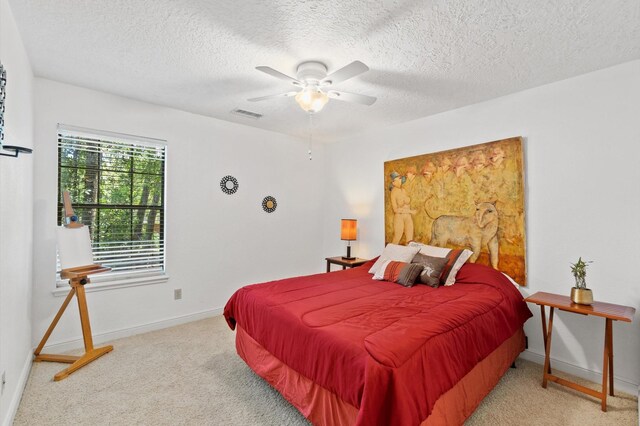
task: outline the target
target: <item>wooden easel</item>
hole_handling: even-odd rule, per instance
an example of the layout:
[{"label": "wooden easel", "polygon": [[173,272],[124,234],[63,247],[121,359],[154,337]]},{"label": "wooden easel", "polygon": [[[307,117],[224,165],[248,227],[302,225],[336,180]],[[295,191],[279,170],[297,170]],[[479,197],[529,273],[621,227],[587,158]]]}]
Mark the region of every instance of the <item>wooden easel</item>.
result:
[{"label": "wooden easel", "polygon": [[[93,343],[85,292],[84,285],[90,282],[88,275],[109,271],[112,268],[104,267],[98,264],[62,269],[61,277],[69,280],[71,289],[48,329],[34,352],[34,362],[52,362],[71,363],[69,367],[54,375],[54,381],[59,381],[103,355],[113,350],[113,346],[110,345],[98,348],[93,348]],[[84,342],[85,353],[80,356],[49,354],[40,354],[55,327],[74,295],[77,297]],[[66,222],[65,226],[71,228],[80,228],[84,226],[78,222],[73,210],[68,192],[66,190],[63,196]]]}]

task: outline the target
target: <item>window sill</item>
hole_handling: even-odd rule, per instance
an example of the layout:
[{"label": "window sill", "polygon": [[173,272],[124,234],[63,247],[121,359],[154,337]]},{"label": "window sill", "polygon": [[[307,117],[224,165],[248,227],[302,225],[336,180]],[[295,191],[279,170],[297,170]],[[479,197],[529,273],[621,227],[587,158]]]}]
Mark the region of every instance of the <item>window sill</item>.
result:
[{"label": "window sill", "polygon": [[[169,280],[169,275],[165,274],[159,274],[150,276],[136,277],[106,281],[90,282],[85,288],[85,292],[89,293],[94,292],[116,289],[163,283]],[[67,284],[68,280],[61,280],[56,283],[57,287],[51,293],[56,297],[64,296],[68,294],[70,288]]]}]

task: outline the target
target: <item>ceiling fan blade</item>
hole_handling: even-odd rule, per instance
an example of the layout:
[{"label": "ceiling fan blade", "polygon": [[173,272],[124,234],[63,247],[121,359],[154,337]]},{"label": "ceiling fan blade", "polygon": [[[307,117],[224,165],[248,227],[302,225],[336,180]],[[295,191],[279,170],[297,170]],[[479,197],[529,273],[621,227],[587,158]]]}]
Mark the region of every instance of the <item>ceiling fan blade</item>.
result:
[{"label": "ceiling fan blade", "polygon": [[299,92],[293,91],[272,95],[270,95],[259,97],[247,99],[247,101],[255,102],[264,100],[269,99],[283,97],[289,97],[294,96]]},{"label": "ceiling fan blade", "polygon": [[303,84],[299,81],[270,67],[266,66],[257,66],[256,69],[277,78],[288,82],[297,86],[302,86]]},{"label": "ceiling fan blade", "polygon": [[376,97],[339,91],[331,90],[327,92],[327,96],[332,99],[341,100],[341,101],[357,103],[369,106],[375,103],[377,99]]},{"label": "ceiling fan blade", "polygon": [[324,84],[330,84],[334,85],[341,82],[349,79],[360,74],[365,72],[369,70],[369,67],[363,63],[359,61],[355,61],[342,68],[330,74],[326,77],[319,83]]}]

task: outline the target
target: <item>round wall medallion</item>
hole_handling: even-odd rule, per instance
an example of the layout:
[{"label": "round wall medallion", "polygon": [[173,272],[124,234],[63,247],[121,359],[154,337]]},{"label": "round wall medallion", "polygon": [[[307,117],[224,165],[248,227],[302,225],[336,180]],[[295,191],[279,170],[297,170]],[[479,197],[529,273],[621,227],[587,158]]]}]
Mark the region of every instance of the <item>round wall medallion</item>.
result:
[{"label": "round wall medallion", "polygon": [[262,204],[263,210],[268,213],[271,213],[276,210],[277,204],[276,199],[271,196],[267,196],[263,199]]},{"label": "round wall medallion", "polygon": [[238,189],[239,185],[237,179],[232,176],[228,175],[224,177],[223,177],[220,182],[220,186],[222,191],[230,195],[235,193]]}]

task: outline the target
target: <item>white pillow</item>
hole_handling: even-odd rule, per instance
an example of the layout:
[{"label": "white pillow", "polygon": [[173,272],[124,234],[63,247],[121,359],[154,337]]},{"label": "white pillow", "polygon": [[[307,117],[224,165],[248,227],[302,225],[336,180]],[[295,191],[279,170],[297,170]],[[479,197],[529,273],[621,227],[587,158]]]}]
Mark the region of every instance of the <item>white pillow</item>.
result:
[{"label": "white pillow", "polygon": [[418,247],[420,253],[429,256],[442,258],[446,257],[450,250],[449,248],[445,248],[423,244],[418,242],[413,241],[408,244],[408,246],[413,247]]},{"label": "white pillow", "polygon": [[417,254],[420,249],[417,247],[404,246],[392,244],[388,244],[385,248],[380,256],[368,272],[374,274],[375,274],[384,262],[389,261],[397,261],[411,263],[413,257]]},{"label": "white pillow", "polygon": [[[459,270],[464,264],[473,254],[472,250],[465,249],[456,260],[456,261],[449,271],[445,279],[444,286],[454,285],[456,276]],[[407,245],[410,247],[419,248],[420,253],[428,256],[444,258],[451,252],[452,249],[433,246],[428,245],[416,242],[411,242]]]},{"label": "white pillow", "polygon": [[393,260],[386,260],[386,261],[382,263],[382,264],[375,273],[372,278],[374,280],[384,280],[384,272],[389,264]]},{"label": "white pillow", "polygon": [[507,274],[503,272],[501,272],[516,288],[520,289],[521,286],[510,276]]}]

